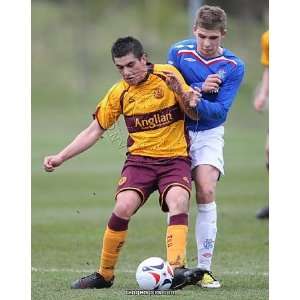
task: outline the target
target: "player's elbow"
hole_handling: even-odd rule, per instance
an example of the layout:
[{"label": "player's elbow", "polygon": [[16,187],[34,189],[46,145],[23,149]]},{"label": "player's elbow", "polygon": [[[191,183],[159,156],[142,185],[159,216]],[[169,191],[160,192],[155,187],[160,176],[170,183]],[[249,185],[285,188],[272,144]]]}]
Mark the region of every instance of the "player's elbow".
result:
[{"label": "player's elbow", "polygon": [[212,114],[212,119],[218,121],[216,120],[221,120],[225,118],[226,118],[226,113],[222,112],[216,112]]},{"label": "player's elbow", "polygon": [[211,119],[216,121],[220,120],[224,120],[226,119],[228,110],[224,107],[223,106],[219,107],[219,109],[217,109],[213,111],[212,111],[211,115]]}]

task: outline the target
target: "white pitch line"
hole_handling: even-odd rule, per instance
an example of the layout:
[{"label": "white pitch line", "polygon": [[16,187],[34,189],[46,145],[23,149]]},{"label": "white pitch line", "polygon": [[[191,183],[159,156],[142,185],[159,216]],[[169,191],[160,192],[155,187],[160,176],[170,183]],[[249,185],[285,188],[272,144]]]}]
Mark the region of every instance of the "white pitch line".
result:
[{"label": "white pitch line", "polygon": [[[62,269],[54,268],[48,268],[50,269],[44,268],[40,268],[32,267],[31,270],[32,272],[49,273],[47,272],[54,273],[81,273],[91,273],[95,272],[95,270],[89,269],[68,269],[60,268]],[[251,272],[233,271],[224,271],[226,272],[221,272],[217,274],[223,275],[236,276],[240,275],[245,276],[267,276],[270,274],[267,272]],[[118,270],[117,268],[116,272],[125,273],[134,273],[137,271],[131,270]]]},{"label": "white pitch line", "polygon": [[90,273],[95,272],[95,270],[79,269],[67,269],[61,268],[63,269],[52,268],[46,269],[48,268],[40,268],[32,267],[31,270],[33,272],[39,272],[43,273],[45,272],[56,273],[54,272],[61,273],[65,272],[76,273]]}]

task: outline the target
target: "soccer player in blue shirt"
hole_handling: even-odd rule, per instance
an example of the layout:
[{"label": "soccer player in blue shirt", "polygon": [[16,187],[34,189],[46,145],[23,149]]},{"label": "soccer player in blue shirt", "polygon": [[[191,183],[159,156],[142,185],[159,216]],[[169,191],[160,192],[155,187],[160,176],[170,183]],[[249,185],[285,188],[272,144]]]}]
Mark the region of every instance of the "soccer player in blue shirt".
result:
[{"label": "soccer player in blue shirt", "polygon": [[180,41],[171,46],[168,55],[168,63],[174,65],[181,73],[186,81],[191,87],[201,89],[202,97],[197,104],[196,108],[199,118],[198,122],[186,117],[186,120],[191,142],[190,155],[192,159],[192,173],[196,188],[197,214],[195,231],[198,253],[198,266],[208,271],[199,283],[200,287],[213,288],[219,288],[222,284],[211,274],[211,264],[217,231],[217,212],[215,200],[216,186],[219,176],[224,174],[223,164],[224,126],[227,116],[241,84],[244,74],[244,63],[235,54],[221,46],[222,41],[226,33],[226,13],[220,7],[204,5],[197,12],[193,30],[195,38],[186,40]]}]

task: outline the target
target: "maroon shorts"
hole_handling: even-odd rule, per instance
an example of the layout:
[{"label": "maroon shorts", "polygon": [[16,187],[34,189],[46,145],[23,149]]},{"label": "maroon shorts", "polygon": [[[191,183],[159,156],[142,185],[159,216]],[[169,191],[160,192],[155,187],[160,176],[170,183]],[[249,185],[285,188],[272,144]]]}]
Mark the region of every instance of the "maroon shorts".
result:
[{"label": "maroon shorts", "polygon": [[175,186],[180,186],[190,193],[192,188],[191,181],[191,166],[190,159],[186,157],[164,158],[156,158],[133,155],[128,155],[123,168],[119,182],[116,195],[125,190],[135,190],[140,196],[142,200],[142,205],[145,203],[151,193],[158,189],[160,196],[160,204],[163,211],[167,213],[168,208],[165,202],[165,196],[170,187]]}]

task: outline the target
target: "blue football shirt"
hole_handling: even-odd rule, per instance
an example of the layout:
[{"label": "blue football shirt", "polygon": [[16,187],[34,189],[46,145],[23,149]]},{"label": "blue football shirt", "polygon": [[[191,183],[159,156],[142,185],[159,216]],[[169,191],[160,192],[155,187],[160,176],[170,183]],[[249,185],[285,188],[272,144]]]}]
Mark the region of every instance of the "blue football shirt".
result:
[{"label": "blue football shirt", "polygon": [[219,74],[222,82],[217,92],[207,93],[202,92],[202,97],[197,106],[197,110],[201,119],[196,121],[192,120],[186,116],[187,126],[189,130],[196,131],[200,131],[214,128],[221,125],[226,121],[227,115],[241,84],[244,74],[244,62],[233,53],[227,49],[223,48],[223,52],[220,56],[208,59],[202,56],[197,50],[196,39],[188,39],[177,43],[171,46],[168,55],[168,63],[175,66],[181,73],[188,85],[201,88],[205,80],[209,74]]}]

